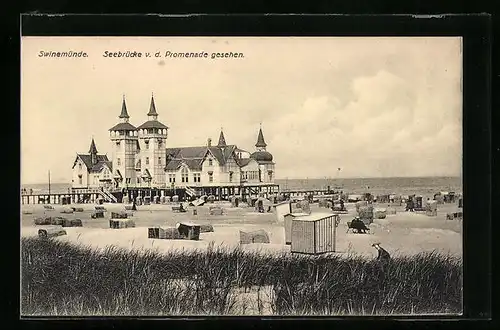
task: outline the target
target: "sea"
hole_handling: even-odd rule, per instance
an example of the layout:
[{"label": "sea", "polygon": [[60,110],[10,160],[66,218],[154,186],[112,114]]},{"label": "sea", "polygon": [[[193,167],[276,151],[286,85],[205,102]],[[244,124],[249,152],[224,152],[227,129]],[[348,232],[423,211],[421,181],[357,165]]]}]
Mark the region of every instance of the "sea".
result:
[{"label": "sea", "polygon": [[[360,194],[368,191],[374,195],[381,194],[386,194],[409,195],[414,194],[426,196],[431,196],[435,193],[443,191],[459,193],[463,192],[461,177],[392,177],[390,178],[339,178],[333,179],[329,178],[317,179],[308,178],[304,179],[276,179],[275,183],[279,184],[282,191],[291,190],[325,190],[329,187],[336,190],[341,190],[347,193],[354,194]],[[33,193],[48,193],[48,183],[44,184],[33,184],[21,185],[21,188],[33,189]],[[51,183],[50,191],[53,193],[66,193],[70,187],[70,184],[66,183]]]}]

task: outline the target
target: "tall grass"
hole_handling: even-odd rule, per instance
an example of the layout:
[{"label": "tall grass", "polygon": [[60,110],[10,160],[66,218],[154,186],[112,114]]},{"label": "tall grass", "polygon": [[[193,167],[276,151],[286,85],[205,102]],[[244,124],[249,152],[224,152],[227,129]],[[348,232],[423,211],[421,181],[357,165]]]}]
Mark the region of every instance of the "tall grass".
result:
[{"label": "tall grass", "polygon": [[[281,315],[312,314],[375,314],[460,313],[462,309],[462,263],[460,258],[436,253],[424,253],[410,257],[397,257],[387,264],[354,256],[343,258],[336,256],[321,256],[313,257],[287,254],[275,255],[210,246],[207,251],[173,251],[165,254],[143,251],[125,251],[111,247],[102,252],[54,240],[43,240],[36,238],[22,238],[22,315],[176,315],[269,313]],[[241,306],[241,298],[246,292],[257,292],[257,306],[247,312]],[[263,292],[267,289],[272,290],[268,310],[263,307]]]}]

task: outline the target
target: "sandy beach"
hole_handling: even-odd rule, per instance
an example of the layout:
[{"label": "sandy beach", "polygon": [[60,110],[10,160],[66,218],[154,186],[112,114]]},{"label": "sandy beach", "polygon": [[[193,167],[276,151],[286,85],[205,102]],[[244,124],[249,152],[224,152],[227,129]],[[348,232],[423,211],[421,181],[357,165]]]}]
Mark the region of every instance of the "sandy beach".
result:
[{"label": "sandy beach", "polygon": [[[95,208],[94,204],[70,205],[74,207],[81,207],[85,211],[62,215],[61,211],[69,206],[54,205],[54,210],[45,210],[43,205],[22,205],[21,236],[36,236],[40,226],[35,226],[33,221],[36,217],[47,216],[61,216],[70,219],[77,218],[82,220],[83,227],[64,228],[68,234],[55,239],[100,249],[113,245],[120,248],[146,250],[151,249],[162,252],[187,249],[206,249],[212,241],[215,246],[230,248],[239,246],[239,231],[266,230],[270,239],[270,244],[246,244],[241,246],[244,250],[282,253],[290,251],[290,246],[284,244],[284,225],[277,222],[275,213],[258,213],[249,207],[233,207],[228,203],[220,203],[226,213],[221,216],[209,216],[208,206],[197,207],[197,215],[193,215],[193,207],[189,207],[187,213],[175,213],[171,211],[171,206],[158,204],[141,206],[132,214],[137,228],[117,229],[109,229],[109,220],[111,212],[124,211],[124,204],[103,204],[107,211],[103,219],[91,219],[90,215]],[[437,217],[429,217],[424,214],[405,212],[403,206],[396,206],[397,214],[388,216],[384,219],[376,219],[370,226],[370,234],[346,233],[347,227],[346,222],[351,220],[356,214],[355,205],[346,203],[348,214],[341,215],[341,222],[337,228],[336,243],[336,253],[345,255],[354,254],[369,257],[376,257],[376,250],[370,246],[377,241],[393,255],[411,255],[423,252],[436,250],[443,253],[462,255],[462,222],[457,220],[446,220],[446,213],[458,211],[456,203],[439,205]],[[199,241],[148,239],[147,227],[156,226],[172,226],[181,221],[190,221],[201,224],[211,224],[215,232],[201,233]],[[310,206],[313,213],[329,211],[314,204]],[[375,207],[383,207],[388,205],[375,205]]]}]

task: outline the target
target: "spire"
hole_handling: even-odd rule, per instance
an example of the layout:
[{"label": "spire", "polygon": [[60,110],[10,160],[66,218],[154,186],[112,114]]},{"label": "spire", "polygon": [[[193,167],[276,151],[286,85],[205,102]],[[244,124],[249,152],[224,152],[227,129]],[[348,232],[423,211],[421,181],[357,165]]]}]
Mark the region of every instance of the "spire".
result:
[{"label": "spire", "polygon": [[219,147],[223,147],[227,146],[223,132],[223,128],[221,126],[221,130],[219,138],[218,145]]},{"label": "spire", "polygon": [[89,151],[89,154],[96,154],[98,153],[95,143],[93,136],[91,142],[91,143]]},{"label": "spire", "polygon": [[153,116],[155,120],[158,115],[158,113],[157,113],[154,99],[154,95],[152,94],[151,100],[150,107],[149,111],[147,115],[149,116]]},{"label": "spire", "polygon": [[122,107],[120,116],[119,117],[119,118],[124,119],[129,119],[129,116],[127,110],[125,98],[125,95],[123,95]]},{"label": "spire", "polygon": [[91,162],[94,166],[97,162],[97,151],[98,153],[93,136],[92,138],[91,144],[90,146],[89,153],[91,157]]},{"label": "spire", "polygon": [[257,142],[255,145],[257,148],[265,148],[267,145],[264,139],[263,133],[262,130],[262,125],[259,130],[259,132]]}]

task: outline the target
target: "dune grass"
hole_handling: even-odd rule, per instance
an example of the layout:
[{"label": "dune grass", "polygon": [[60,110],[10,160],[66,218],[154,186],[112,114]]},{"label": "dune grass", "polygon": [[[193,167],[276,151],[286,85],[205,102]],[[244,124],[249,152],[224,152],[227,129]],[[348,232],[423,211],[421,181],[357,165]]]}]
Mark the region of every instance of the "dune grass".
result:
[{"label": "dune grass", "polygon": [[23,315],[230,315],[246,313],[238,305],[240,292],[263,292],[265,288],[270,288],[269,307],[267,313],[260,301],[251,313],[256,314],[269,313],[279,315],[331,315],[360,314],[364,315],[385,314],[458,313],[462,312],[462,262],[460,258],[432,252],[409,257],[397,257],[386,265],[360,257],[276,255],[210,246],[207,251],[174,251],[164,254],[151,251],[125,251],[112,247],[99,251],[52,239],[22,238],[22,285],[21,310]]}]

